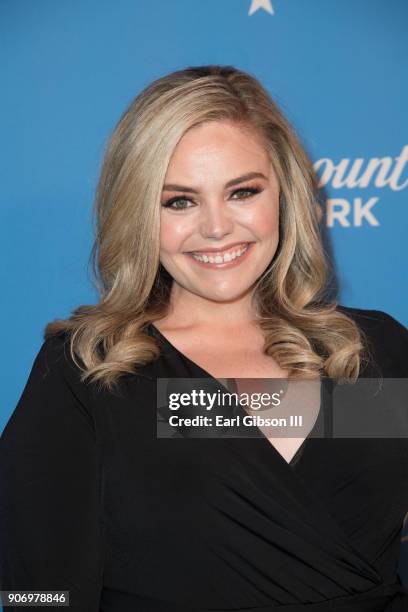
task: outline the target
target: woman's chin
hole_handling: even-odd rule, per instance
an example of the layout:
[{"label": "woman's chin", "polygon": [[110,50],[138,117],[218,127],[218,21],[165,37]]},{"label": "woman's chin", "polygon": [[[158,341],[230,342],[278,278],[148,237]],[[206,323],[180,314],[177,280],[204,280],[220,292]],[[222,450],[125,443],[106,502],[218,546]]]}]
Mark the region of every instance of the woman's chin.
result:
[{"label": "woman's chin", "polygon": [[196,288],[193,292],[195,293],[204,299],[220,302],[232,302],[241,298],[253,289],[254,283],[240,286],[242,287],[237,287],[235,282],[234,287],[226,287],[225,285],[220,287],[212,287],[207,290],[202,286]]}]

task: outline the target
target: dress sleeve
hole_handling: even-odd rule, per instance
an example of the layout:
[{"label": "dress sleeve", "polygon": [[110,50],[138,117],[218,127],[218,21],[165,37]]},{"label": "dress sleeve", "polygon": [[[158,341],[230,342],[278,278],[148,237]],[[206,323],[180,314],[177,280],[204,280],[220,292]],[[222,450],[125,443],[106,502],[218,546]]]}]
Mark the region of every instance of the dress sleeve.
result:
[{"label": "dress sleeve", "polygon": [[368,362],[362,363],[361,376],[395,378],[408,378],[408,329],[399,321],[391,315],[384,311],[352,308],[341,306],[338,310],[342,310],[356,322],[365,334],[365,340],[368,350]]},{"label": "dress sleeve", "polygon": [[386,312],[380,311],[375,311],[381,322],[377,329],[376,346],[375,350],[378,354],[377,359],[381,362],[385,377],[386,376],[398,378],[404,378],[408,377],[408,330],[402,323]]},{"label": "dress sleeve", "polygon": [[[60,590],[69,591],[70,607],[58,608],[86,612],[98,612],[102,578],[103,558],[101,503],[101,472],[95,426],[86,385],[80,382],[72,360],[68,360],[69,348],[59,336],[45,340],[40,348],[19,401],[5,428],[0,441],[0,590],[55,591]],[[18,610],[12,606],[6,610]]]}]

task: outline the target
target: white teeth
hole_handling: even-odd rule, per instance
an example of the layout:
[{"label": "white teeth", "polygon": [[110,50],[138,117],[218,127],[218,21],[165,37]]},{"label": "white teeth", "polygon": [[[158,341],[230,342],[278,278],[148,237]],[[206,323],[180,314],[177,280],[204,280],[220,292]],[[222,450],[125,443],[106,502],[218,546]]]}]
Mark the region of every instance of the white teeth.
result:
[{"label": "white teeth", "polygon": [[208,263],[222,263],[231,261],[240,256],[246,251],[249,245],[247,244],[243,247],[242,247],[235,251],[231,251],[224,254],[223,256],[218,254],[216,256],[212,256],[204,254],[203,255],[193,254],[192,255],[196,260]]}]

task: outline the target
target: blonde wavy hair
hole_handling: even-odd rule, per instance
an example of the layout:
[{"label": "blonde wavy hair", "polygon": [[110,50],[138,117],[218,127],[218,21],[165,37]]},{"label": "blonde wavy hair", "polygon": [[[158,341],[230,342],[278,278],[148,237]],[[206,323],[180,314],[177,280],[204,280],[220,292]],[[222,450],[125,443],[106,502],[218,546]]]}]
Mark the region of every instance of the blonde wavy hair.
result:
[{"label": "blonde wavy hair", "polygon": [[44,339],[63,332],[69,335],[71,356],[81,371],[81,381],[92,380],[111,390],[124,373],[138,373],[139,368],[160,356],[160,344],[143,328],[167,315],[172,279],[159,261],[161,192],[170,158],[179,140],[191,128],[208,121],[229,120],[238,125],[255,129],[262,138],[280,185],[279,244],[271,263],[256,283],[254,295],[257,319],[265,337],[265,353],[273,357],[282,368],[289,370],[291,378],[313,378],[322,374],[334,379],[357,379],[364,345],[362,332],[351,318],[336,310],[337,302],[323,300],[330,270],[320,235],[316,204],[318,197],[317,183],[313,167],[294,130],[270,96],[254,76],[230,66],[209,65],[189,68],[171,73],[151,83],[135,98],[120,119],[109,140],[103,162],[94,205],[95,238],[91,255],[95,283],[100,298],[98,304],[78,306],[67,319],[58,319],[46,324]]}]

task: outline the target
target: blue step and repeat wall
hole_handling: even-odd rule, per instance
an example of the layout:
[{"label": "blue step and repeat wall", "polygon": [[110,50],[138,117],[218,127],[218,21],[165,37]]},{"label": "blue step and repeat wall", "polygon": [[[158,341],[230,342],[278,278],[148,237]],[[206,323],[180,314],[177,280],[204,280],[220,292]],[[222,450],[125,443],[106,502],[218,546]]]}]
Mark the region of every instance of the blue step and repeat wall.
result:
[{"label": "blue step and repeat wall", "polygon": [[[2,0],[0,7],[1,86],[1,201],[2,289],[3,395],[0,430],[4,427],[18,399],[40,345],[45,324],[56,317],[67,316],[76,305],[95,302],[88,263],[92,240],[91,207],[106,138],[131,100],[148,83],[162,75],[185,66],[215,63],[231,64],[248,71],[260,79],[294,125],[314,163],[322,185],[322,227],[328,251],[334,261],[340,302],[345,305],[384,310],[408,326],[408,296],[406,251],[408,223],[408,82],[408,0],[140,0]],[[408,541],[401,562],[401,573],[408,584]]]}]

